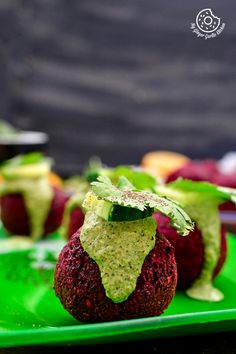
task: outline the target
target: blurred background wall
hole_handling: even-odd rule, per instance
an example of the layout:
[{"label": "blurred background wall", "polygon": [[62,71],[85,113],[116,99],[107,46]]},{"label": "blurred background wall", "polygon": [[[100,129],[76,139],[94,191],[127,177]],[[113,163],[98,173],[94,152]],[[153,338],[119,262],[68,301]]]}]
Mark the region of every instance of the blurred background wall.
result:
[{"label": "blurred background wall", "polygon": [[[148,0],[0,0],[0,115],[22,129],[46,131],[50,137],[50,152],[61,170],[73,173],[93,155],[100,156],[105,163],[112,165],[119,163],[138,163],[145,152],[152,150],[175,150],[193,158],[220,157],[229,150],[236,150],[236,12],[236,0],[195,1],[191,0],[164,1]],[[227,25],[221,35],[207,41],[194,35],[190,29],[190,23],[194,21],[198,12],[208,6]]]}]

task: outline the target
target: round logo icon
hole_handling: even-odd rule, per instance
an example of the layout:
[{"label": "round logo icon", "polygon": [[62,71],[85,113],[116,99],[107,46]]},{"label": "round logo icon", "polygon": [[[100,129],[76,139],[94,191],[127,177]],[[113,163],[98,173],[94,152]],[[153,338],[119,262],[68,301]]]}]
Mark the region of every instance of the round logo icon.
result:
[{"label": "round logo icon", "polygon": [[196,18],[196,24],[200,31],[207,33],[211,33],[217,30],[220,24],[220,18],[216,16],[213,14],[211,9],[207,8],[208,9],[204,9],[199,12]]}]

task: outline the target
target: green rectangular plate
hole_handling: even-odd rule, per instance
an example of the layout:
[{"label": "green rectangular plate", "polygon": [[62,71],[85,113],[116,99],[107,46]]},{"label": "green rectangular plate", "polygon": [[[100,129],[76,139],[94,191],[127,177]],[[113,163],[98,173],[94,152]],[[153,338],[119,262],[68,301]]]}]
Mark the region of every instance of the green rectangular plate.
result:
[{"label": "green rectangular plate", "polygon": [[[222,272],[215,281],[215,285],[225,293],[225,299],[218,303],[210,303],[190,299],[183,293],[178,291],[169,307],[163,316],[115,322],[92,324],[82,324],[71,317],[63,308],[53,291],[53,273],[54,265],[50,241],[47,252],[40,244],[27,250],[14,250],[2,252],[0,256],[0,282],[1,286],[0,299],[0,347],[43,344],[52,345],[72,344],[81,345],[90,345],[99,343],[122,342],[134,340],[179,336],[232,330],[236,330],[236,237],[228,234],[228,242],[229,252],[227,261]],[[61,248],[62,244],[58,243],[57,247]]]}]

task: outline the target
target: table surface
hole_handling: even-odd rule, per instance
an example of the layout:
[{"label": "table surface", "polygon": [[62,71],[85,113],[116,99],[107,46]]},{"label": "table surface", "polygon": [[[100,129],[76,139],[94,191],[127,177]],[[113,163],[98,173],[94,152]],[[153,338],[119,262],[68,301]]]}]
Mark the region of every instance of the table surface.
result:
[{"label": "table surface", "polygon": [[222,333],[203,335],[198,335],[185,337],[169,338],[136,342],[130,342],[118,344],[111,344],[91,346],[37,346],[6,348],[0,349],[0,353],[4,353],[8,354],[19,353],[26,354],[30,353],[34,354],[38,353],[42,353],[46,354],[53,353],[57,350],[63,353],[74,353],[91,354],[99,352],[105,354],[113,352],[116,353],[145,353],[143,354],[155,353],[164,354],[168,353],[177,354],[195,354],[209,354],[216,353],[227,354],[236,353],[235,336],[235,332],[227,332]]},{"label": "table surface", "polygon": [[[164,354],[168,353],[177,354],[195,354],[211,354],[213,353],[228,354],[236,353],[236,335],[235,331],[226,331],[222,324],[222,331],[217,333],[199,334],[155,339],[135,341],[130,341],[121,343],[117,343],[94,345],[55,346],[30,346],[6,348],[0,348],[0,353],[12,354],[29,353],[35,354],[44,352],[44,354],[55,353],[55,349],[63,353],[78,353],[91,354],[99,352],[105,354],[113,352],[116,353],[140,353],[147,354],[155,353]],[[223,218],[223,223],[227,231],[232,232],[236,232],[236,219],[233,213],[231,213],[231,218],[227,217]]]}]

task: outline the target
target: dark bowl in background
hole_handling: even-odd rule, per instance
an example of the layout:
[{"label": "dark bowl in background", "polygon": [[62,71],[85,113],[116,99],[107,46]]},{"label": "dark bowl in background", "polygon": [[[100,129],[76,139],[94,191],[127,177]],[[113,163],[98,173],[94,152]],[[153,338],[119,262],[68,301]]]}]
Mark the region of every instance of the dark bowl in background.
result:
[{"label": "dark bowl in background", "polygon": [[47,153],[49,141],[49,137],[46,133],[37,131],[29,131],[25,132],[20,132],[19,134],[10,136],[0,136],[0,163],[1,163],[17,155],[32,152],[39,151],[37,152]]}]

